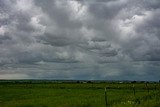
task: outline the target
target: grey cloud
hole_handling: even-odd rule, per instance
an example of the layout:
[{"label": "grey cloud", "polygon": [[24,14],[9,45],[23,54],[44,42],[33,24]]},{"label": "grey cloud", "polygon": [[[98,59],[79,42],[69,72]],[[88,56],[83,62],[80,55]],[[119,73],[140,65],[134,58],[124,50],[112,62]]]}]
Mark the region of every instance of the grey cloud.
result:
[{"label": "grey cloud", "polygon": [[46,15],[49,15],[50,18],[54,20],[54,21],[58,27],[68,29],[68,28],[72,28],[72,29],[81,27],[82,24],[80,24],[82,23],[75,20],[71,20],[70,16],[71,17],[74,19],[75,16],[72,16],[71,14],[72,12],[67,8],[71,8],[65,4],[67,4],[67,1],[59,1],[58,0],[59,4],[55,3],[56,1],[54,0],[49,1],[51,0],[49,0],[45,1],[41,0],[43,1],[36,1],[36,3],[35,4],[41,7],[44,12],[48,14]]},{"label": "grey cloud", "polygon": [[8,40],[11,40],[11,37],[9,36],[1,36],[0,39],[0,44],[4,44],[2,43]]},{"label": "grey cloud", "polygon": [[41,36],[37,38],[41,41],[41,42],[45,44],[49,44],[53,46],[65,46],[75,44],[79,42],[81,42],[77,40],[77,41],[68,37],[66,36],[68,35],[63,34],[65,35],[60,35],[45,33],[47,34],[43,34],[46,36]]},{"label": "grey cloud", "polygon": [[[98,0],[91,1],[77,0],[61,0],[63,1],[55,0],[28,0],[16,1],[8,0],[4,1],[0,0],[0,69],[1,67],[0,73],[7,77],[10,74],[17,74],[27,78],[56,78],[79,79],[136,79],[141,80],[140,75],[143,80],[153,80],[157,80],[159,75],[158,71],[160,68],[158,67],[160,59],[160,45],[159,18],[160,12],[158,0],[149,1],[149,0],[106,0],[96,1]],[[150,72],[154,69],[154,73]]]},{"label": "grey cloud", "polygon": [[96,2],[90,3],[89,7],[89,11],[96,17],[99,19],[97,20],[103,19],[105,20],[114,18],[119,12],[126,4],[125,2],[123,3],[122,1],[124,0],[118,0],[120,1],[115,0],[111,1],[113,0],[104,0],[102,3],[101,1],[94,3]]}]

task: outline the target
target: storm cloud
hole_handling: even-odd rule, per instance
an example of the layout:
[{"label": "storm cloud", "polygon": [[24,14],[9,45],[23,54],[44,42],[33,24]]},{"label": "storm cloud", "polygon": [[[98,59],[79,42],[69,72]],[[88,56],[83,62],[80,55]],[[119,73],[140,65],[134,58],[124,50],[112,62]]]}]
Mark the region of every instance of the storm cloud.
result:
[{"label": "storm cloud", "polygon": [[0,79],[17,79],[21,78],[52,79],[100,79],[143,80],[159,80],[160,74],[160,30],[160,0],[103,0],[48,0],[0,0]]}]

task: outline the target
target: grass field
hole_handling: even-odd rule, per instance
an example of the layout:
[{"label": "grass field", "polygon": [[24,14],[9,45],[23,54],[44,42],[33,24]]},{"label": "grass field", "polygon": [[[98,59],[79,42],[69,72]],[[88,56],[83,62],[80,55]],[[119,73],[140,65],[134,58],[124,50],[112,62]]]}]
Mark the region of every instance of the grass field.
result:
[{"label": "grass field", "polygon": [[[15,82],[8,83],[2,82],[4,83],[0,83],[0,107],[159,107],[160,103],[160,87],[159,83],[122,83],[105,82],[95,83],[97,82],[91,83],[78,83],[74,82],[66,83],[57,82],[49,83],[41,82],[37,83]],[[106,91],[105,93],[105,89],[106,87]]]}]

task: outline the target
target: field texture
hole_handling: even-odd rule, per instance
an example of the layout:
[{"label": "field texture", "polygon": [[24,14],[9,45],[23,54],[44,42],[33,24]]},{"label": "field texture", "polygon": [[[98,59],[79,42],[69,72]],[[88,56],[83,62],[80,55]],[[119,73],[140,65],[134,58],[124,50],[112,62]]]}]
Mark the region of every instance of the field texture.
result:
[{"label": "field texture", "polygon": [[160,85],[157,83],[111,83],[113,82],[107,83],[60,83],[56,82],[52,83],[42,83],[44,82],[36,83],[27,83],[23,82],[21,83],[17,82],[15,83],[0,83],[0,107],[159,107],[160,105]]}]

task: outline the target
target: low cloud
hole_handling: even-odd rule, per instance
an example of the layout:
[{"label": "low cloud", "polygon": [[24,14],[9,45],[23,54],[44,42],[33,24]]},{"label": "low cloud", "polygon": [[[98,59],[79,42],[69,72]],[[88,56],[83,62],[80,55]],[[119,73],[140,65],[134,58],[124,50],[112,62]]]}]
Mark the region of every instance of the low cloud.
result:
[{"label": "low cloud", "polygon": [[[157,80],[159,75],[158,71],[160,68],[158,67],[160,59],[160,34],[159,30],[160,24],[159,25],[160,8],[158,0],[149,1],[143,0],[103,0],[99,1],[95,0],[94,1],[72,0],[30,0],[0,0],[0,69],[0,78],[10,78],[12,74],[14,78],[18,77],[23,78],[53,78],[79,79],[120,79]],[[12,69],[8,70],[9,67],[13,67],[16,72],[12,73]],[[22,69],[18,71],[15,69]],[[152,70],[155,73],[151,73]]]}]

